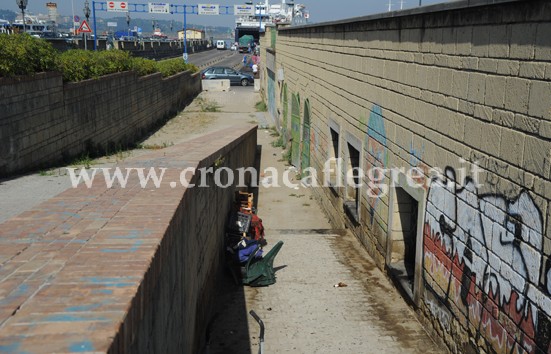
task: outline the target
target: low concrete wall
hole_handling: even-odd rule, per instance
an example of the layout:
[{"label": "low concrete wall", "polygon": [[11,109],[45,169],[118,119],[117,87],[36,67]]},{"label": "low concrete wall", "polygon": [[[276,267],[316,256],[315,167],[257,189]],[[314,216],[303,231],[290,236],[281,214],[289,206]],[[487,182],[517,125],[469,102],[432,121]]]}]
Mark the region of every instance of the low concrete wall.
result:
[{"label": "low concrete wall", "polygon": [[0,275],[0,351],[15,353],[49,353],[86,352],[131,353],[199,353],[204,344],[207,325],[212,315],[214,291],[220,275],[226,219],[232,205],[236,181],[225,188],[216,187],[212,172],[204,179],[206,187],[182,187],[182,179],[198,186],[202,178],[199,172],[180,175],[184,169],[216,167],[223,184],[227,181],[224,170],[254,166],[257,140],[256,126],[248,125],[229,129],[124,161],[121,168],[153,168],[159,176],[162,168],[167,168],[158,188],[150,184],[141,187],[136,171],[131,172],[125,189],[118,185],[107,188],[99,171],[91,189],[82,184],[78,188],[70,189],[30,210],[1,224]]},{"label": "low concrete wall", "polygon": [[[278,126],[291,140],[293,163],[302,169],[313,166],[321,185],[326,175],[336,182],[339,176],[344,185],[315,189],[332,221],[349,226],[381,267],[394,270],[407,266],[412,281],[397,281],[417,306],[429,329],[441,336],[453,352],[524,353],[551,353],[551,68],[551,8],[548,1],[473,0],[460,1],[328,23],[280,29],[273,38],[268,27],[261,44],[263,94]],[[345,181],[345,171],[358,166],[364,171],[359,188]],[[342,171],[324,173],[327,160],[333,158],[342,158]],[[408,182],[406,174],[408,170],[418,177]],[[391,185],[391,168],[396,174]]]},{"label": "low concrete wall", "polygon": [[105,76],[97,80],[88,80],[77,83],[63,83],[61,75],[57,73],[44,73],[29,77],[0,79],[0,177],[39,168],[47,167],[87,152],[91,154],[113,151],[120,147],[135,143],[156,125],[161,123],[189,103],[201,90],[200,75],[185,72],[163,79],[159,73],[140,78],[132,71]]},{"label": "low concrete wall", "polygon": [[202,90],[205,91],[229,91],[230,87],[230,80],[224,79],[226,80],[202,80]]}]

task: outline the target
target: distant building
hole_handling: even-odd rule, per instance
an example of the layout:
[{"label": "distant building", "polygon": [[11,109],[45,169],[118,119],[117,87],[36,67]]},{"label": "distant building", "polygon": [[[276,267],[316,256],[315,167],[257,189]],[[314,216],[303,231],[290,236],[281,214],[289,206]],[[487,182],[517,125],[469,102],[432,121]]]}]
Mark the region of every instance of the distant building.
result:
[{"label": "distant building", "polygon": [[[187,29],[186,32],[186,36],[187,40],[205,40],[205,32],[204,30],[194,29]],[[178,31],[178,39],[183,41],[184,37],[184,32],[185,31],[182,30]]]}]

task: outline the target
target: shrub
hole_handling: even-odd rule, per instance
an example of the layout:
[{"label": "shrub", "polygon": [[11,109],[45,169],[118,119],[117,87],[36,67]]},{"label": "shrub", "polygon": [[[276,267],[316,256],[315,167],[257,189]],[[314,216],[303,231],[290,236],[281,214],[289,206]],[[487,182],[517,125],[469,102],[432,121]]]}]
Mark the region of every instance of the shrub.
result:
[{"label": "shrub", "polygon": [[32,37],[27,34],[14,35],[0,34],[0,77],[8,77],[18,75],[26,75],[38,72],[51,71],[56,71],[58,68],[58,53],[49,43],[40,39]]},{"label": "shrub", "polygon": [[197,72],[198,68],[192,64],[185,64],[182,59],[172,59],[156,62],[152,60],[132,57],[129,52],[118,50],[101,51],[69,50],[59,54],[48,42],[25,34],[15,35],[0,34],[0,76],[6,76],[25,75],[45,71],[61,71],[63,75],[63,80],[67,82],[76,82],[88,79],[95,79],[101,76],[124,71],[133,70],[140,76],[151,74],[155,72],[161,72],[163,77],[170,76],[183,71],[190,70]]},{"label": "shrub", "polygon": [[92,72],[97,69],[93,69],[95,64],[92,56],[92,52],[83,50],[71,50],[62,53],[60,56],[60,69],[63,74],[63,80],[76,82],[88,79],[92,77]]},{"label": "shrub", "polygon": [[131,70],[134,70],[138,75],[139,76],[143,76],[151,74],[157,72],[157,69],[156,62],[152,60],[141,58],[131,58]]},{"label": "shrub", "polygon": [[104,51],[97,52],[95,57],[97,66],[100,68],[100,76],[118,72],[121,72],[131,70],[132,67],[131,56],[129,52],[120,50],[110,50]]},{"label": "shrub", "polygon": [[88,79],[94,79],[104,75],[130,70],[133,68],[131,55],[127,52],[117,50],[97,52],[81,50],[70,50],[60,54],[60,68],[63,74],[64,81],[80,81]]},{"label": "shrub", "polygon": [[190,70],[194,72],[198,72],[198,68],[192,64],[186,64],[182,59],[176,58],[174,59],[170,59],[159,61],[157,63],[157,68],[159,72],[161,72],[163,77],[171,76],[183,71]]}]

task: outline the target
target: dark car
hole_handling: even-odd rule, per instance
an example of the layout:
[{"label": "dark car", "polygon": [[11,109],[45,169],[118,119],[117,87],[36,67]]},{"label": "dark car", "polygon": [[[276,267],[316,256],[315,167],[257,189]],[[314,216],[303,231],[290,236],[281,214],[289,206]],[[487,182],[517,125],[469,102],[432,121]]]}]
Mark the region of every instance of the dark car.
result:
[{"label": "dark car", "polygon": [[211,67],[202,72],[202,80],[221,79],[229,79],[231,84],[236,84],[244,86],[252,85],[254,82],[253,76],[248,74],[239,72],[231,68],[227,67]]}]

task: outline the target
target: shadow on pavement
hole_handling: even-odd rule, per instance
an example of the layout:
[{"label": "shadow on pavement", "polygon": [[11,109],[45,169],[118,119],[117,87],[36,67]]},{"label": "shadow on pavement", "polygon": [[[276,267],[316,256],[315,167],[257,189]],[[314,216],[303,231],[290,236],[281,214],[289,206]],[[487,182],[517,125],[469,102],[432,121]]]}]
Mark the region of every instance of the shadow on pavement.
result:
[{"label": "shadow on pavement", "polygon": [[[219,294],[217,300],[215,314],[209,325],[209,333],[207,333],[207,339],[208,345],[207,354],[243,354],[256,353],[258,349],[251,351],[251,348],[258,348],[258,336],[260,331],[260,327],[249,328],[249,321],[251,320],[247,306],[246,290],[249,295],[254,296],[258,292],[257,288],[247,288],[241,284],[236,283],[240,281],[232,274],[230,269],[226,266],[220,281],[219,288]],[[255,181],[250,181],[250,185],[257,186],[248,188],[248,192],[254,193],[254,207],[258,208],[260,175],[257,175]],[[256,156],[254,165],[255,171],[260,171],[262,151],[262,145],[257,145]],[[252,338],[255,342],[250,342]],[[226,265],[227,261],[222,263]],[[276,270],[284,268],[284,266]]]}]

